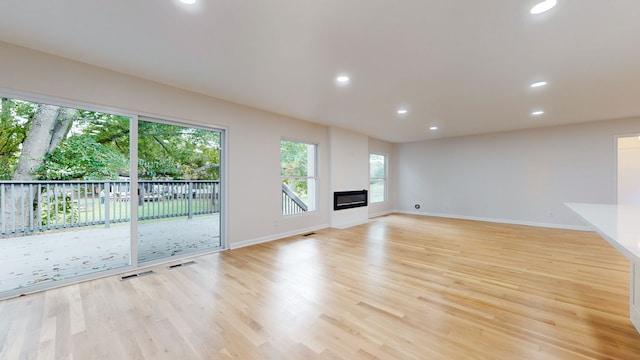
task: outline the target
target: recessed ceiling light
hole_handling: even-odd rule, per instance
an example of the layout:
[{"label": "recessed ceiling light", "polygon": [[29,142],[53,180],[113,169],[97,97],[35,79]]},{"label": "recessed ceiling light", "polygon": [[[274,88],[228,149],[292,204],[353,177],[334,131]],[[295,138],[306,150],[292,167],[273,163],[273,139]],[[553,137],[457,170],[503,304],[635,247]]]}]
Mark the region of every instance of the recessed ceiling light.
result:
[{"label": "recessed ceiling light", "polygon": [[429,129],[433,131],[438,130],[438,127],[436,126],[431,126]]},{"label": "recessed ceiling light", "polygon": [[532,9],[531,7],[530,13],[535,15],[543,13],[553,8],[557,4],[557,0],[546,0],[536,4]]},{"label": "recessed ceiling light", "polygon": [[402,115],[407,114],[408,112],[408,110],[404,109],[398,109],[397,112],[397,114]]},{"label": "recessed ceiling light", "polygon": [[190,5],[195,4],[196,0],[178,0],[182,3]]},{"label": "recessed ceiling light", "polygon": [[531,113],[531,115],[536,116],[538,116],[544,114],[544,111],[540,110],[536,111],[535,111]]},{"label": "recessed ceiling light", "polygon": [[535,88],[540,87],[547,85],[547,82],[545,81],[539,81],[534,83],[533,82],[530,86],[531,88]]},{"label": "recessed ceiling light", "polygon": [[340,83],[341,84],[345,84],[349,82],[350,78],[346,75],[341,75],[336,78],[336,82]]}]

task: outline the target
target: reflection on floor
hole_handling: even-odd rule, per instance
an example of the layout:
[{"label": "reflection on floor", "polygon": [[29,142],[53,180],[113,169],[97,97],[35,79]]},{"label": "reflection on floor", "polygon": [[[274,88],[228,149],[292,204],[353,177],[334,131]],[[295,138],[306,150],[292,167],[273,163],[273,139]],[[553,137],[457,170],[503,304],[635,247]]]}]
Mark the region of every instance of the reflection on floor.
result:
[{"label": "reflection on floor", "polygon": [[[36,284],[57,281],[77,276],[128,266],[130,262],[130,223],[113,225],[109,228],[78,229],[32,236],[0,239],[0,293],[23,288]],[[204,250],[220,246],[219,214],[215,214],[187,220],[166,220],[142,223],[138,225],[139,242],[138,246],[139,262],[149,261],[165,257],[170,257],[190,252]]]}]

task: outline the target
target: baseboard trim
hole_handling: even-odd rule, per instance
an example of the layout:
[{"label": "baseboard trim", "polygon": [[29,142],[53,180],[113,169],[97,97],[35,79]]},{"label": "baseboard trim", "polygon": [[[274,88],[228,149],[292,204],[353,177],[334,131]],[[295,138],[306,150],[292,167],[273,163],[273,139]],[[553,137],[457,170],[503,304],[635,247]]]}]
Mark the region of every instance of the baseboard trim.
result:
[{"label": "baseboard trim", "polygon": [[[451,214],[425,212],[398,210],[392,210],[368,215],[371,218],[378,217],[395,213],[413,215],[437,217],[489,222],[498,223],[529,226],[584,231],[594,231],[586,226],[577,226],[571,225],[533,222],[481,217],[466,216]],[[329,227],[339,229],[343,229],[368,223],[370,220],[360,221],[342,224],[338,226],[331,226],[327,224],[281,233],[271,235],[229,244],[229,249],[231,250],[267,242],[277,240],[288,237],[324,229]],[[638,321],[640,325],[640,317]]]},{"label": "baseboard trim", "polygon": [[638,262],[632,261],[630,267],[630,319],[635,328],[640,334],[640,309],[636,305],[640,305],[640,299],[635,295],[639,294],[638,287],[640,287],[640,278],[638,278],[638,274],[640,274],[640,263]]},{"label": "baseboard trim", "polygon": [[593,231],[589,226],[580,226],[563,224],[545,223],[515,220],[492,218],[469,216],[457,215],[453,214],[437,213],[401,210],[397,210],[393,212],[404,214],[427,216],[437,217],[458,219],[489,222],[518,225],[560,229],[584,231]]},{"label": "baseboard trim", "polygon": [[640,333],[640,310],[637,308],[632,304],[630,306],[630,319],[632,323],[638,332]]},{"label": "baseboard trim", "polygon": [[365,220],[361,220],[350,222],[344,223],[337,225],[332,225],[331,228],[339,229],[341,230],[356,226],[365,224],[369,223],[370,220],[368,218]]},{"label": "baseboard trim", "polygon": [[394,211],[390,210],[385,210],[387,211],[378,212],[369,214],[369,219],[371,219],[382,216],[388,215],[394,213]]},{"label": "baseboard trim", "polygon": [[240,248],[263,243],[281,239],[288,237],[293,236],[299,235],[315,231],[324,229],[329,227],[328,223],[322,225],[316,226],[277,234],[251,239],[229,244],[229,250],[239,249]]}]

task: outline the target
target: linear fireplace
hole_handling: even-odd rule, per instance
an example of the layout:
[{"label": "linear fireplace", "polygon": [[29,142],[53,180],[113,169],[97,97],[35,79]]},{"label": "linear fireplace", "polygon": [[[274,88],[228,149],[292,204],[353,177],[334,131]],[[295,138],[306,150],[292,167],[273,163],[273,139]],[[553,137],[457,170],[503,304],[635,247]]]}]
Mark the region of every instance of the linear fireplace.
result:
[{"label": "linear fireplace", "polygon": [[358,207],[367,206],[368,202],[368,190],[358,190],[356,191],[344,191],[334,192],[334,210],[339,210],[353,208]]}]

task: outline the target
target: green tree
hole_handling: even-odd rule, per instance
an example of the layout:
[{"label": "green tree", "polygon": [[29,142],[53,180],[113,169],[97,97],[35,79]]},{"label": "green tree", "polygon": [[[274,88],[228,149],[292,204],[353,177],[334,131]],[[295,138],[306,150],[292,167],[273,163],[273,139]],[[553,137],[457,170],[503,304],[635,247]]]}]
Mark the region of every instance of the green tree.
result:
[{"label": "green tree", "polygon": [[282,182],[300,197],[306,197],[308,194],[307,183],[306,179],[301,179],[311,175],[308,162],[309,154],[309,147],[314,145],[304,143],[285,140],[281,140],[280,152],[281,164],[281,172]]},{"label": "green tree", "polygon": [[55,150],[58,145],[67,135],[75,118],[77,117],[77,110],[58,106],[42,104],[38,104],[32,119],[28,133],[21,145],[21,152],[13,176],[13,180],[34,180],[34,172],[44,163],[44,159],[47,154]]},{"label": "green tree", "polygon": [[27,137],[33,116],[36,110],[37,104],[5,98],[1,98],[0,107],[0,180],[12,180],[20,155],[22,144]]},{"label": "green tree", "polygon": [[46,155],[44,163],[36,170],[35,174],[38,179],[55,180],[90,180],[117,179],[121,172],[128,167],[128,160],[126,156],[119,152],[114,147],[103,144],[97,142],[95,137],[87,134],[82,134],[70,137],[56,148],[56,150]]},{"label": "green tree", "polygon": [[308,158],[307,147],[308,145],[304,143],[282,140],[280,149],[281,165],[281,176],[295,176],[306,177],[308,174],[307,162]]},{"label": "green tree", "polygon": [[138,142],[139,172],[140,178],[149,179],[195,179],[206,180],[219,179],[220,150],[221,146],[219,133],[206,130],[152,122],[140,121],[138,126],[139,132]]},{"label": "green tree", "polygon": [[[0,179],[9,180],[90,180],[112,179],[129,174],[130,121],[128,117],[84,110],[80,110],[4,98],[0,110]],[[221,143],[220,134],[214,131],[139,120],[138,156],[139,160],[139,178],[144,179],[219,179],[220,171],[219,167]]]},{"label": "green tree", "polygon": [[[1,112],[3,129],[5,144],[10,155],[3,165],[3,178],[12,172],[11,180],[20,181],[34,180],[34,173],[43,163],[46,155],[54,150],[67,135],[72,124],[77,115],[77,111],[73,109],[50,105],[29,103],[15,100],[3,99]],[[37,205],[33,199],[37,198],[35,188],[19,186],[12,192],[12,196],[1,198],[5,212],[2,216],[13,221],[14,225],[19,228],[26,227],[33,221],[37,223],[40,215],[33,210]],[[28,115],[27,119],[22,115]]]},{"label": "green tree", "polygon": [[[33,180],[104,180],[117,179],[121,176],[129,176],[130,148],[130,121],[128,117],[19,100],[3,98],[0,107],[0,180],[28,181]],[[140,121],[138,138],[139,174],[140,179],[191,179],[218,180],[220,175],[219,169],[221,145],[220,133],[201,129],[144,121]],[[0,215],[8,219],[29,220],[23,215],[14,213],[23,210],[34,214],[33,222],[46,221],[61,214],[55,214],[57,208],[35,203],[36,199],[48,199],[67,196],[63,194],[48,194],[36,197],[34,187],[16,187],[11,197],[3,197],[5,213]],[[39,206],[44,209],[42,215],[30,210]],[[28,226],[27,222],[16,227]],[[71,210],[71,202],[66,208]]]}]

